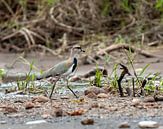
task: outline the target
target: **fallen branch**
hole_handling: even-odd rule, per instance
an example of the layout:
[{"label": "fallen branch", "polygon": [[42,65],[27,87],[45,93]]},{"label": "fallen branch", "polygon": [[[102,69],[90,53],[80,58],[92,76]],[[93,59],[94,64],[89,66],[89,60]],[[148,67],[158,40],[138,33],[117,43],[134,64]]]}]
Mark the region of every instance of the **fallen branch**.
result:
[{"label": "fallen branch", "polygon": [[40,44],[36,45],[31,45],[30,48],[25,49],[28,50],[35,48],[41,48],[41,49],[50,53],[55,56],[59,56],[58,53],[55,52],[51,49],[47,47]]},{"label": "fallen branch", "polygon": [[101,71],[104,76],[107,76],[108,74],[107,68],[106,70],[104,67],[96,67],[92,69],[80,77],[88,78],[94,76],[95,76],[95,75],[97,71]]},{"label": "fallen branch", "polygon": [[97,53],[95,57],[100,55],[104,56],[106,52],[107,53],[111,53],[110,52],[122,49],[130,50],[132,52],[137,52],[137,53],[142,55],[148,58],[156,57],[156,56],[144,50],[142,50],[138,48],[131,46],[127,44],[114,44],[104,49],[102,49],[98,52]]}]

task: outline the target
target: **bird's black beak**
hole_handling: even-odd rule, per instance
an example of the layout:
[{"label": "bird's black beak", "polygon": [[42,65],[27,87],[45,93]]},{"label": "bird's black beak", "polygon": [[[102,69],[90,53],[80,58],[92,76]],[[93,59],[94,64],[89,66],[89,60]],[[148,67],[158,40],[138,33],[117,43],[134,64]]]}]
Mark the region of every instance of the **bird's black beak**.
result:
[{"label": "bird's black beak", "polygon": [[81,48],[80,47],[81,52],[85,52],[85,50],[84,50]]}]

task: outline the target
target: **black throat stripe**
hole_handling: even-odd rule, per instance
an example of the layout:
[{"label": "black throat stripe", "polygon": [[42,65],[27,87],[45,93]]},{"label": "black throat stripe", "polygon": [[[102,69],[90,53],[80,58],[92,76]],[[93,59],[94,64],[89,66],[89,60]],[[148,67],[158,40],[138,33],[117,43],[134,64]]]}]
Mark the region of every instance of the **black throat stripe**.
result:
[{"label": "black throat stripe", "polygon": [[72,72],[74,72],[77,66],[77,59],[75,58],[74,57],[73,64]]}]

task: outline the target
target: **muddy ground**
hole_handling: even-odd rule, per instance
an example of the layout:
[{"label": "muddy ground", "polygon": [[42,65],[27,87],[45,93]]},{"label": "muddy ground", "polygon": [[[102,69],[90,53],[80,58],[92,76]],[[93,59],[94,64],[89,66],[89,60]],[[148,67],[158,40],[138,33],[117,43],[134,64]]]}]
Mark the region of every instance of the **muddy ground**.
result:
[{"label": "muddy ground", "polygon": [[[21,129],[34,128],[42,129],[45,128],[49,129],[52,128],[59,128],[63,129],[68,128],[94,128],[98,129],[100,128],[104,129],[108,128],[113,129],[118,128],[121,122],[127,122],[133,128],[138,128],[138,122],[144,120],[152,120],[157,121],[160,125],[160,129],[162,128],[163,124],[163,102],[144,102],[143,99],[145,98],[139,98],[137,103],[133,102],[133,97],[127,97],[121,98],[116,94],[105,93],[102,97],[96,96],[91,97],[85,96],[83,92],[79,92],[80,100],[75,98],[70,92],[66,96],[62,95],[63,96],[55,95],[53,96],[53,100],[51,101],[46,98],[41,101],[34,100],[35,98],[27,96],[28,97],[15,98],[11,99],[11,98],[1,99],[0,106],[0,128],[5,129],[10,129],[23,128]],[[146,59],[141,57],[135,64],[135,68],[140,68],[144,67],[147,63],[151,63],[147,70],[147,73],[153,72],[151,73],[161,72],[161,76],[163,73],[163,53],[161,49],[156,50],[158,51],[153,51],[152,53],[159,56],[156,58],[150,58]],[[36,54],[28,55],[27,60],[34,60],[37,67],[44,70],[50,67],[54,64],[61,59],[56,59],[56,57],[51,56],[47,56]],[[6,64],[10,64],[19,55],[15,54],[8,54],[0,53],[0,67],[5,68]],[[10,69],[9,74],[14,74],[28,72],[29,67],[19,62],[15,65],[13,69]],[[77,75],[81,75],[90,70],[95,65],[86,65],[84,66],[80,66],[78,70]],[[43,119],[47,122],[46,123],[33,125],[26,125],[26,122]],[[94,124],[85,126],[81,124],[81,120],[85,119],[90,118],[94,120]],[[112,65],[108,66],[108,72],[111,72],[113,67],[113,63]],[[29,104],[33,105],[28,109],[25,107]]]}]

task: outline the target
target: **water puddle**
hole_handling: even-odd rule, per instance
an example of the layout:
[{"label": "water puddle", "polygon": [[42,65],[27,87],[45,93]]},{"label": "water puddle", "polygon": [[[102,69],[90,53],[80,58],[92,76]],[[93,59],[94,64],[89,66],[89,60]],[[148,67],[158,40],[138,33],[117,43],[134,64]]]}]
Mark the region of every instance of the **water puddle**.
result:
[{"label": "water puddle", "polygon": [[[31,92],[26,94],[24,94],[23,90],[19,90],[18,86],[18,84],[19,86],[21,82],[22,85],[26,85],[23,83],[26,83],[22,81],[20,82],[19,83],[17,82],[4,83],[0,85],[0,98],[14,98],[25,97],[29,97],[29,96],[31,97],[37,95],[41,93],[43,93],[43,91],[47,91],[51,90],[52,86],[52,83],[51,83],[47,81],[35,81],[29,82],[29,83],[26,89],[28,93],[28,87],[30,91],[32,87],[33,88],[37,90],[40,90],[40,92],[37,91],[32,93]],[[73,91],[77,93],[81,92],[85,92],[84,91],[90,84],[90,82],[69,82],[69,85]],[[67,94],[70,92],[66,86],[66,83],[62,81],[58,81],[55,88],[55,92],[58,94],[66,95]],[[11,93],[6,93],[6,91],[8,91]]]},{"label": "water puddle", "polygon": [[[0,98],[12,98],[27,97],[31,97],[36,95],[46,93],[43,91],[50,91],[53,85],[50,82],[46,81],[33,81],[28,83],[26,90],[27,92],[24,92],[24,89],[22,90],[19,89],[20,85],[25,85],[23,81],[19,82],[16,82],[4,83],[0,85]],[[82,93],[87,89],[87,87],[91,85],[90,82],[91,81],[79,81],[77,82],[69,82],[69,85],[74,92],[79,94],[79,93],[83,92]],[[151,75],[153,76],[149,76],[147,80],[147,84],[146,87],[152,89],[151,87],[154,87],[159,86],[162,91],[163,91],[163,84],[162,77],[160,76],[155,76]],[[66,86],[66,83],[62,80],[60,81],[58,81],[55,88],[55,93],[65,95],[69,94],[70,91],[69,90]],[[124,78],[122,82],[122,86],[125,88],[128,87],[132,87],[132,76],[127,76],[129,77]],[[109,85],[112,81],[115,81],[115,79],[113,78],[109,80],[105,78],[104,77],[101,81],[103,85],[104,83]],[[139,77],[140,81],[141,81],[145,78],[143,77]],[[10,91],[10,92],[6,94],[6,90]],[[37,90],[35,92],[32,90]],[[29,90],[31,90],[34,92],[32,92]],[[90,79],[93,80],[93,79],[94,78]],[[30,91],[29,93],[28,90]],[[136,79],[135,80],[136,82]]]}]

